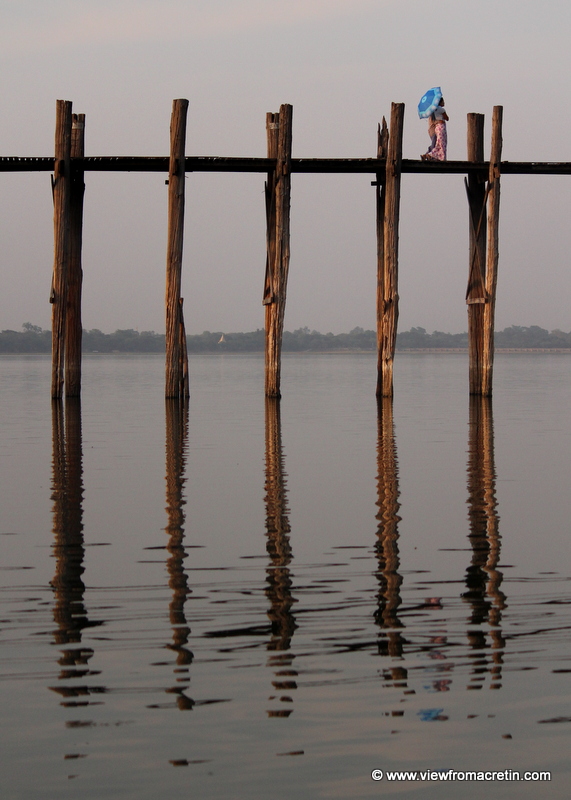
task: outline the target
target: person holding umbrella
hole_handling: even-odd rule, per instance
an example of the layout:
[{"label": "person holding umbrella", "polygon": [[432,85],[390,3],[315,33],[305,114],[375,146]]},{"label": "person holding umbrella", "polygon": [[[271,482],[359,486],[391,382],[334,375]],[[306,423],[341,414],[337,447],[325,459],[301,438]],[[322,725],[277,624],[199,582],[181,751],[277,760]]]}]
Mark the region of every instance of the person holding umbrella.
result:
[{"label": "person holding umbrella", "polygon": [[420,118],[428,118],[428,131],[431,138],[431,144],[426,153],[421,155],[421,160],[426,160],[445,161],[447,157],[447,134],[446,123],[449,119],[444,106],[444,99],[440,87],[434,87],[425,94],[419,103],[418,110]]}]

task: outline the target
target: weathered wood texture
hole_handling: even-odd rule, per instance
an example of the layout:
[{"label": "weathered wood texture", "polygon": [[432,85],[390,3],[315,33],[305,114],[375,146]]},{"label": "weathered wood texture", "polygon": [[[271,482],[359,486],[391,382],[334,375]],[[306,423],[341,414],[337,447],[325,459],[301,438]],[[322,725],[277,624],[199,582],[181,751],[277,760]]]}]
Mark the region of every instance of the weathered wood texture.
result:
[{"label": "weathered wood texture", "polygon": [[501,172],[502,132],[503,106],[495,106],[493,110],[491,148],[488,187],[488,215],[486,281],[486,289],[488,301],[484,308],[484,338],[482,396],[491,396],[492,392],[494,349],[494,334],[495,312],[499,251],[500,176]]},{"label": "weathered wood texture", "polygon": [[275,220],[276,209],[275,196],[275,186],[276,182],[275,165],[278,147],[279,113],[267,112],[266,117],[266,131],[268,156],[275,166],[268,172],[265,187],[266,233],[266,265],[263,298],[262,303],[267,306],[274,302],[274,278],[276,237]]},{"label": "weathered wood texture", "polygon": [[[385,176],[382,171],[376,174],[376,230],[377,252],[377,297],[376,302],[377,324],[377,395],[382,395],[382,353],[383,309],[384,263],[384,221],[386,196],[385,185]],[[385,160],[388,149],[389,132],[386,121],[383,116],[382,125],[378,125],[377,138],[377,158]]]},{"label": "weathered wood texture", "polygon": [[179,362],[179,370],[181,378],[181,384],[182,394],[184,398],[188,398],[190,394],[190,383],[188,357],[188,353],[186,333],[183,310],[183,298],[180,298],[179,338],[180,343]]},{"label": "weathered wood texture", "polygon": [[84,174],[80,161],[74,162],[73,159],[82,159],[84,155],[85,114],[72,114],[71,153],[72,162],[71,173],[70,230],[67,299],[65,349],[65,377],[64,384],[66,397],[79,397],[81,392],[81,360],[82,328],[81,305],[83,275],[82,270],[82,242],[83,202],[85,189]]},{"label": "weathered wood texture", "polygon": [[391,116],[385,176],[384,244],[384,251],[382,285],[382,303],[379,365],[381,373],[379,394],[384,397],[393,397],[393,367],[398,319],[398,231],[400,208],[400,196],[404,107],[403,103],[392,103]]},{"label": "weathered wood texture", "polygon": [[58,100],[56,106],[55,152],[54,173],[52,180],[54,212],[54,260],[52,286],[50,300],[52,304],[52,369],[51,396],[55,399],[61,398],[63,393],[64,377],[67,290],[69,255],[71,176],[71,146],[72,102]]},{"label": "weathered wood texture", "polygon": [[267,226],[267,263],[263,302],[266,306],[265,323],[265,392],[267,397],[280,397],[281,359],[281,351],[290,255],[290,212],[291,178],[292,126],[293,109],[291,105],[285,104],[280,107],[279,115],[267,115],[268,155],[277,147],[275,155],[276,165],[273,175],[269,176],[266,191]]},{"label": "weathered wood texture", "polygon": [[[484,315],[484,306],[486,302],[485,282],[487,229],[486,220],[486,206],[487,196],[485,180],[482,172],[468,172],[466,183],[469,208],[469,270],[466,297],[468,312],[469,374],[469,394],[480,394],[482,382]],[[467,156],[469,161],[481,164],[484,160],[484,114],[468,114],[467,125]]]},{"label": "weathered wood texture", "polygon": [[185,144],[188,101],[184,99],[173,100],[170,133],[170,143],[171,151],[169,165],[168,192],[168,224],[166,270],[166,346],[165,397],[170,398],[177,398],[185,396],[188,390],[188,382],[185,377],[188,373],[188,363],[181,351],[181,340],[184,327],[181,297],[182,263],[184,228],[185,190]]}]

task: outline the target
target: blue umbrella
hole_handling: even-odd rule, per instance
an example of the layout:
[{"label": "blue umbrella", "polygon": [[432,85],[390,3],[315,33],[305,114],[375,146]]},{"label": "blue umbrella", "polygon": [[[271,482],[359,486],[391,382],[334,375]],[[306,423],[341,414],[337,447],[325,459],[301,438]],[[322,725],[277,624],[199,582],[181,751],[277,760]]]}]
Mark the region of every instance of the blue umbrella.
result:
[{"label": "blue umbrella", "polygon": [[418,111],[420,119],[429,117],[437,108],[442,97],[442,92],[440,87],[435,87],[428,90],[421,99],[418,105]]}]

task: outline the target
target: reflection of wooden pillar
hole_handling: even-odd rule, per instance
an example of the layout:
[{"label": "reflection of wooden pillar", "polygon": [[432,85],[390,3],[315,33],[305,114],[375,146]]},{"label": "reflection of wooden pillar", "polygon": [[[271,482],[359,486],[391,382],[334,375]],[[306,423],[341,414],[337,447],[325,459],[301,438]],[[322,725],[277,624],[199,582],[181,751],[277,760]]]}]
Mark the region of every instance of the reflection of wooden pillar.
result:
[{"label": "reflection of wooden pillar", "polygon": [[392,103],[391,120],[386,163],[385,186],[384,230],[383,240],[384,254],[384,265],[382,281],[382,311],[379,360],[381,372],[381,391],[377,393],[384,397],[393,397],[393,369],[398,319],[398,231],[400,211],[400,198],[404,109],[404,103]]},{"label": "reflection of wooden pillar", "polygon": [[398,465],[394,432],[392,398],[378,399],[377,484],[378,498],[377,502],[378,510],[376,517],[378,521],[377,542],[375,547],[378,562],[377,579],[380,587],[377,594],[378,604],[375,614],[376,623],[383,629],[389,629],[387,635],[387,653],[392,656],[402,656],[403,641],[400,632],[394,628],[404,627],[398,618],[398,609],[401,603],[400,590],[402,579],[399,570],[400,562],[398,544],[399,502]]},{"label": "reflection of wooden pillar", "polygon": [[62,397],[64,381],[65,342],[68,273],[69,257],[70,211],[71,181],[71,146],[72,102],[58,100],[56,108],[55,160],[52,184],[54,208],[54,263],[50,301],[52,305],[52,369],[51,398],[58,399]]},{"label": "reflection of wooden pillar", "polygon": [[[58,664],[62,667],[59,677],[60,681],[72,681],[49,688],[63,698],[62,706],[76,706],[79,702],[76,697],[104,693],[105,687],[77,686],[77,678],[90,674],[87,665],[93,654],[92,648],[80,647],[83,629],[103,623],[89,620],[84,604],[85,587],[82,578],[84,568],[82,456],[81,431],[81,410],[79,397],[66,400],[65,412],[61,400],[52,401],[52,438],[53,442],[52,481],[54,552],[56,563],[55,574],[51,582],[55,598],[53,613],[55,623],[54,642],[64,647],[59,652]],[[82,700],[80,705],[87,705],[88,701]]]},{"label": "reflection of wooden pillar", "polygon": [[[290,528],[281,434],[280,401],[274,398],[266,398],[265,424],[266,440],[266,476],[265,487],[267,550],[271,561],[266,574],[266,595],[270,603],[268,614],[271,624],[271,638],[266,647],[275,654],[270,658],[270,666],[279,667],[273,686],[283,704],[292,703],[290,692],[297,688],[296,671],[291,668],[294,656],[290,651],[292,637],[297,627],[291,608],[295,602],[292,592],[292,583],[289,566],[293,556],[289,538]],[[288,717],[292,712],[291,708],[283,707],[266,713],[272,717]]]},{"label": "reflection of wooden pillar", "polygon": [[187,646],[190,632],[184,609],[187,597],[191,591],[188,587],[188,580],[183,561],[187,556],[184,546],[184,486],[185,482],[186,450],[188,435],[188,404],[182,399],[166,399],[166,509],[168,517],[168,524],[165,530],[169,537],[166,548],[169,554],[167,561],[167,568],[172,596],[169,606],[169,617],[173,635],[173,642],[167,646],[176,653],[176,663],[177,685],[166,691],[170,694],[175,694],[177,705],[180,710],[190,710],[195,702],[184,694],[184,685],[190,682],[188,666],[192,663],[193,654]]},{"label": "reflection of wooden pillar", "polygon": [[68,398],[65,403],[65,410],[64,414],[65,422],[66,456],[67,486],[68,507],[70,534],[73,538],[74,545],[82,548],[81,552],[83,556],[83,511],[82,507],[83,495],[82,438],[81,401],[77,398]]},{"label": "reflection of wooden pillar", "polygon": [[267,124],[268,158],[276,159],[275,171],[269,175],[266,187],[267,247],[266,273],[263,302],[265,309],[265,396],[279,398],[281,394],[280,386],[281,376],[281,352],[290,256],[290,215],[292,128],[293,107],[284,103],[280,108],[279,114],[267,114]]},{"label": "reflection of wooden pillar", "polygon": [[268,551],[274,562],[284,565],[289,564],[292,556],[289,540],[290,527],[288,515],[286,481],[281,433],[280,402],[269,397],[266,401],[266,481],[265,485],[266,493],[265,497],[266,505],[266,528],[268,536]]},{"label": "reflection of wooden pillar", "polygon": [[[497,511],[492,404],[490,397],[472,396],[470,402],[468,481],[468,498],[470,529],[469,538],[472,549],[472,561],[466,572],[466,588],[464,599],[471,604],[470,626],[480,626],[487,621],[490,626],[489,635],[492,642],[491,688],[499,688],[505,641],[500,628],[502,612],[506,605],[505,595],[501,590],[503,575],[497,568],[500,557],[499,515]],[[474,650],[479,652],[486,647],[484,629],[469,630],[468,637]]]},{"label": "reflection of wooden pillar", "polygon": [[65,412],[61,401],[52,401],[52,437],[53,441],[52,482],[54,548],[56,560],[56,572],[51,583],[56,595],[54,618],[59,628],[55,634],[57,643],[64,644],[81,642],[81,631],[88,623],[83,603],[84,585],[82,580],[84,551],[82,512],[83,487],[82,480],[81,417],[79,399],[66,404]]},{"label": "reflection of wooden pillar", "polygon": [[52,424],[53,442],[52,481],[54,552],[56,560],[56,571],[51,583],[54,590],[55,600],[53,614],[57,627],[53,634],[55,643],[64,646],[58,659],[61,671],[58,679],[64,683],[49,688],[63,698],[61,705],[71,707],[90,704],[86,697],[92,694],[102,695],[106,690],[104,686],[78,685],[76,679],[89,675],[88,664],[94,653],[93,648],[81,647],[82,631],[86,628],[103,624],[102,620],[89,620],[84,604],[85,587],[82,578],[84,570],[82,450],[81,433],[81,408],[79,398],[67,398],[64,411],[62,402],[58,400],[52,402]]}]

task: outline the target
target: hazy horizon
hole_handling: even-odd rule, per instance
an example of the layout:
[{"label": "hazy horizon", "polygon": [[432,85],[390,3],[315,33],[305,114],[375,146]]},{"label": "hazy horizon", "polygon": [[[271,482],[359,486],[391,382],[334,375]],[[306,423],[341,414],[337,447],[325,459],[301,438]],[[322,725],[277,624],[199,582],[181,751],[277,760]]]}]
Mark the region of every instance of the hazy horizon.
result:
[{"label": "hazy horizon", "polygon": [[[376,331],[376,325],[368,328],[356,325],[349,329],[336,332],[325,330],[318,330],[317,328],[305,325],[300,325],[296,329],[284,327],[284,332],[292,333],[300,330],[304,330],[322,335],[327,335],[331,333],[334,335],[349,334],[359,330],[367,331]],[[119,331],[134,331],[139,334],[146,333],[165,336],[165,330],[131,328],[120,326],[112,330],[104,330],[96,326],[88,328],[84,325],[83,330],[88,332],[97,330],[105,335],[111,335]],[[233,330],[214,327],[198,332],[191,333],[187,331],[187,336],[193,336],[207,334],[242,335],[265,329],[263,324],[256,328],[248,330]],[[406,329],[398,325],[398,333],[404,333],[413,330],[424,330],[427,334],[442,333],[449,335],[456,335],[467,334],[467,327],[459,331],[446,330],[439,328],[432,330],[426,329],[422,326],[411,325]],[[546,328],[534,324],[530,325],[518,325],[514,324],[505,326],[501,329],[496,325],[494,331],[499,332],[514,327],[526,329],[537,327],[546,330],[550,333],[554,331],[560,331],[566,333],[571,333],[560,327]],[[21,329],[30,324],[34,328],[39,327],[41,332],[51,331],[51,326],[43,327],[27,321],[17,328],[4,328],[0,326],[0,333],[11,331],[21,332]]]},{"label": "hazy horizon", "polygon": [[[266,156],[265,114],[286,102],[293,105],[293,157],[370,157],[376,154],[377,123],[390,115],[391,102],[405,102],[404,157],[417,159],[428,145],[426,121],[418,119],[416,104],[428,86],[441,85],[446,100],[450,159],[466,158],[466,113],[486,114],[485,151],[488,155],[492,106],[504,106],[503,160],[570,161],[571,107],[563,101],[571,59],[568,5],[561,0],[553,0],[546,14],[536,0],[483,1],[476,6],[447,0],[296,0],[284,5],[268,0],[103,0],[99,3],[23,0],[17,4],[0,0],[3,114],[0,124],[0,156],[51,156],[53,148],[56,99],[72,100],[74,112],[86,114],[86,155],[168,155],[172,98],[189,98],[187,155]],[[375,326],[376,271],[375,194],[370,175],[292,175],[291,258],[285,325],[289,331],[304,326],[309,318],[317,330],[339,332]],[[83,262],[84,269],[83,318],[85,328],[157,330],[164,327],[167,197],[164,174],[92,173],[86,175]],[[183,286],[187,332],[253,330],[263,326],[262,296],[265,268],[264,175],[188,173]],[[497,329],[530,321],[546,329],[571,329],[571,234],[566,217],[571,198],[569,176],[504,176],[501,182],[500,255],[496,319]],[[406,175],[402,179],[399,270],[400,328],[461,331],[467,328],[468,212],[462,175]],[[27,319],[46,328],[51,324],[49,299],[53,253],[52,200],[48,173],[1,173],[0,328],[16,329]],[[425,31],[438,29],[439,47],[434,47]]]}]

